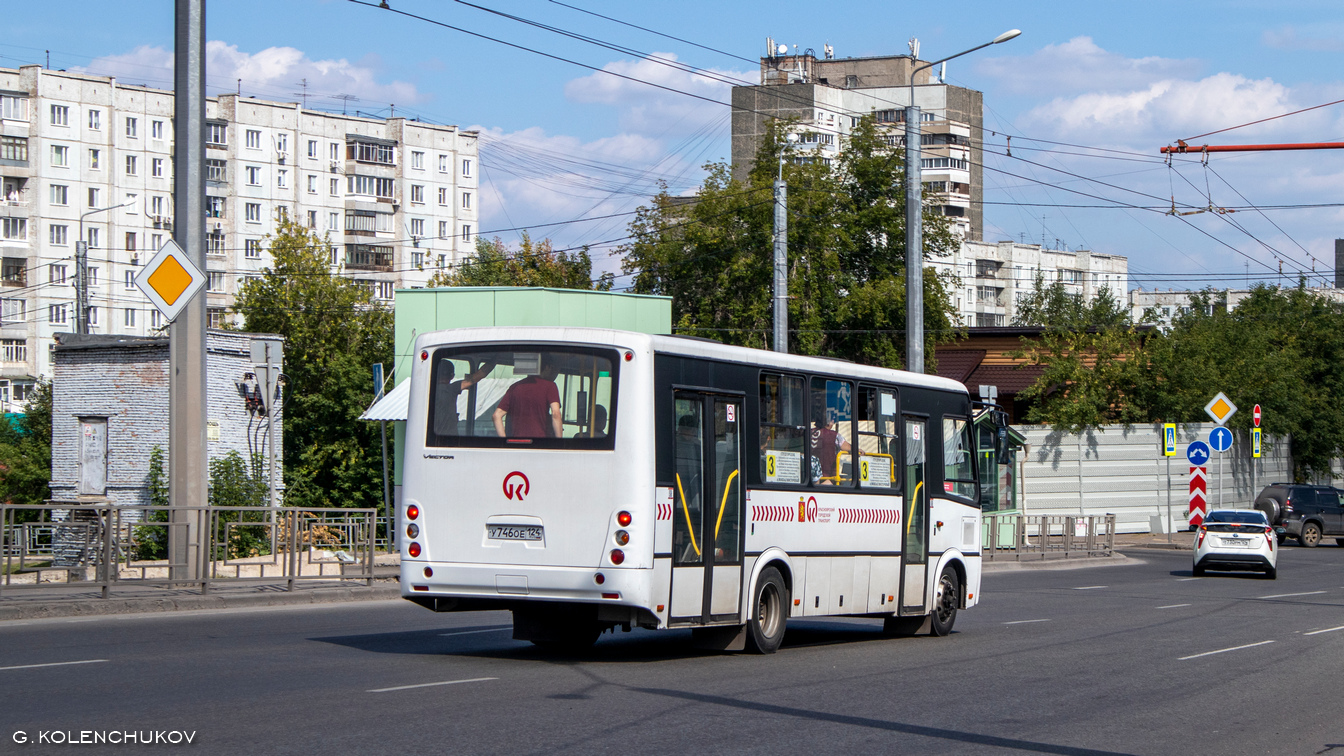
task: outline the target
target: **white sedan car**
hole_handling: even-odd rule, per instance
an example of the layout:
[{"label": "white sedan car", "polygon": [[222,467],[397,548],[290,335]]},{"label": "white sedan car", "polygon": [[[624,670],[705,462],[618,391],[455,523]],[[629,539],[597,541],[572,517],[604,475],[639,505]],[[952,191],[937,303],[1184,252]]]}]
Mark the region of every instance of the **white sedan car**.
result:
[{"label": "white sedan car", "polygon": [[1276,537],[1263,512],[1256,510],[1214,510],[1209,513],[1197,531],[1194,552],[1193,575],[1202,577],[1207,570],[1239,570],[1262,571],[1270,580],[1277,577],[1276,561],[1277,557]]}]

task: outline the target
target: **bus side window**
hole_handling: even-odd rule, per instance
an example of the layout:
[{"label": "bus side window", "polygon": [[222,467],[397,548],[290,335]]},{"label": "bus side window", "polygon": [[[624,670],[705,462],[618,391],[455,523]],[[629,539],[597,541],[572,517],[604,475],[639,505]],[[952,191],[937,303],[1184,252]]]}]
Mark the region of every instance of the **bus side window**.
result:
[{"label": "bus side window", "polygon": [[861,385],[856,414],[857,445],[859,457],[858,485],[865,488],[879,488],[895,490],[898,472],[894,462],[894,449],[898,449],[896,417],[897,402],[895,392]]},{"label": "bus side window", "polygon": [[761,480],[766,483],[803,485],[804,453],[806,431],[804,413],[804,382],[802,377],[763,373],[760,378],[759,409],[760,424],[759,429]]},{"label": "bus side window", "polygon": [[853,433],[853,384],[847,381],[813,377],[811,384],[812,423],[809,429],[810,477],[814,485],[852,486],[854,477],[852,443]]},{"label": "bus side window", "polygon": [[970,424],[968,419],[944,416],[942,423],[942,433],[944,476],[944,491],[973,500],[976,494],[973,448],[970,433]]}]

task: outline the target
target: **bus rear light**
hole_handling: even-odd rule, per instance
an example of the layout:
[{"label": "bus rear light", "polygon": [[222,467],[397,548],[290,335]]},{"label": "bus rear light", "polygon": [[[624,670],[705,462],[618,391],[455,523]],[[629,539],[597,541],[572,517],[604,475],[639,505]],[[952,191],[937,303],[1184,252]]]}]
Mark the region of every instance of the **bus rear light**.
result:
[{"label": "bus rear light", "polygon": [[605,576],[601,573],[596,573],[594,579],[596,584],[601,585],[605,582]]},{"label": "bus rear light", "polygon": [[409,544],[407,549],[409,556],[413,558],[420,556],[422,550],[420,544],[413,542]]},{"label": "bus rear light", "polygon": [[657,605],[657,613],[661,613],[665,610],[665,605]]},{"label": "bus rear light", "polygon": [[429,578],[433,576],[433,571],[432,567],[426,566],[423,571],[424,577]]},{"label": "bus rear light", "polygon": [[614,537],[616,543],[621,546],[625,546],[629,543],[630,537],[628,532],[624,530],[619,530],[615,532]]},{"label": "bus rear light", "polygon": [[407,507],[406,514],[408,519],[413,520],[417,519],[420,512],[418,506],[414,504]]},{"label": "bus rear light", "polygon": [[632,521],[632,515],[627,511],[622,511],[618,513],[617,519],[618,523],[621,527],[626,527],[630,525]]},{"label": "bus rear light", "polygon": [[628,362],[633,360],[633,353],[628,351],[624,353],[624,360]]},{"label": "bus rear light", "polygon": [[422,360],[427,360],[429,355],[427,350],[422,350],[421,354],[420,356]]},{"label": "bus rear light", "polygon": [[418,537],[420,530],[418,525],[412,523],[407,526],[406,532],[408,537],[413,539]]},{"label": "bus rear light", "polygon": [[426,592],[429,590],[428,586],[422,585],[413,585],[412,587],[413,591],[417,591]]},{"label": "bus rear light", "polygon": [[612,564],[619,565],[624,562],[625,556],[622,550],[618,549],[613,549],[610,553],[609,557]]},{"label": "bus rear light", "polygon": [[607,599],[619,599],[621,594],[617,593],[602,593],[602,598]]}]

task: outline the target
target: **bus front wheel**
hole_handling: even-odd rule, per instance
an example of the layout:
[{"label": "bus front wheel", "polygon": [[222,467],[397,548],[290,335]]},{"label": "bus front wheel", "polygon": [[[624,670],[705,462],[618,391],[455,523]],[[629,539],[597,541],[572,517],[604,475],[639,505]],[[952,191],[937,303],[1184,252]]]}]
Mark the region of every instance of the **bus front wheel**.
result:
[{"label": "bus front wheel", "polygon": [[756,653],[769,654],[778,650],[784,637],[789,601],[789,592],[779,571],[774,567],[767,567],[762,572],[753,591],[754,610],[752,618],[747,623],[747,643],[750,650]]},{"label": "bus front wheel", "polygon": [[941,574],[935,593],[933,611],[931,617],[931,634],[937,636],[945,636],[951,633],[955,621],[960,599],[960,586],[957,574],[951,567],[945,567]]}]

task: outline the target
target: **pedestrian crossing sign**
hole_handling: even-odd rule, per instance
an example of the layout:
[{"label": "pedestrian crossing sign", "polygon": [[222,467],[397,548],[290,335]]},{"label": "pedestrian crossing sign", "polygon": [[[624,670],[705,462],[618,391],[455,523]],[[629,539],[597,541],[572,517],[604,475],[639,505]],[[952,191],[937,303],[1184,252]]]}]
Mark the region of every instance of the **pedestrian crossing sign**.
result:
[{"label": "pedestrian crossing sign", "polygon": [[1177,452],[1176,431],[1176,423],[1167,423],[1163,425],[1164,448],[1164,456],[1175,456]]}]

